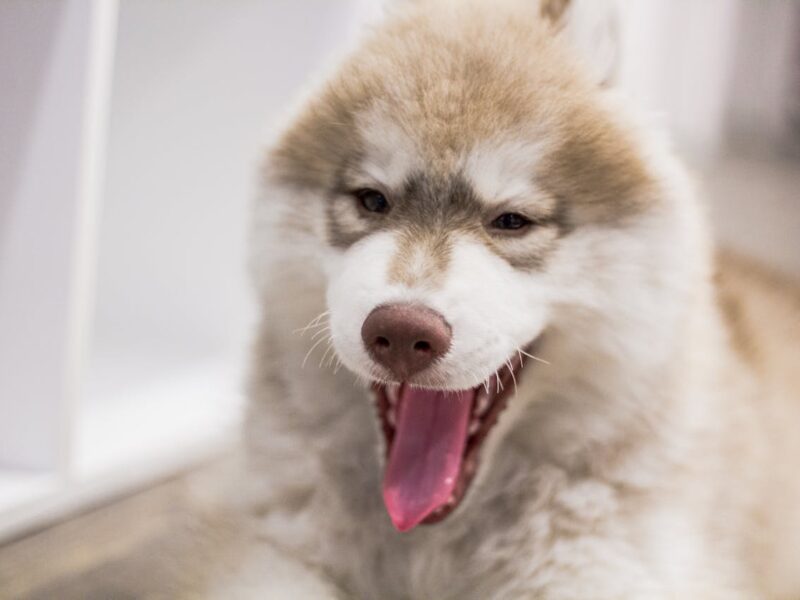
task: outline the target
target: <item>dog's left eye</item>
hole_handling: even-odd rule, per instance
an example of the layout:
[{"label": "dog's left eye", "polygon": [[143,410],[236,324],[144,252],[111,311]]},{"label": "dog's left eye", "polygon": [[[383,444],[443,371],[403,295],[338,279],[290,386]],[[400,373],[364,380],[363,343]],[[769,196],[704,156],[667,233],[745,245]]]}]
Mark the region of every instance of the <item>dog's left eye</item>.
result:
[{"label": "dog's left eye", "polygon": [[520,230],[532,225],[532,221],[524,216],[517,213],[504,213],[491,222],[491,227],[494,229],[515,231]]},{"label": "dog's left eye", "polygon": [[382,193],[376,190],[370,189],[355,190],[354,195],[359,201],[362,207],[369,212],[378,213],[385,213],[389,211],[390,206],[388,201]]}]

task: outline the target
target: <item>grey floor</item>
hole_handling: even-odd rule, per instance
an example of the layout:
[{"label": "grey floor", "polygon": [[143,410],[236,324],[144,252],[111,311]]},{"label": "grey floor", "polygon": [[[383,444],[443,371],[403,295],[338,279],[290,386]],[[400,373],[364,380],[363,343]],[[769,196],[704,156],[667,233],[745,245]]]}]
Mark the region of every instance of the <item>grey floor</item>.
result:
[{"label": "grey floor", "polygon": [[[222,552],[231,542],[231,534],[218,524],[226,518],[215,512],[216,503],[207,499],[220,491],[212,488],[226,479],[217,475],[228,466],[226,459],[94,509],[0,547],[0,599],[5,600],[112,600],[172,598],[181,590],[180,597],[200,597],[201,580],[194,587],[181,580],[181,572],[188,572],[183,563],[186,559],[204,560],[204,556]],[[208,530],[215,531],[216,539],[208,536]]]}]

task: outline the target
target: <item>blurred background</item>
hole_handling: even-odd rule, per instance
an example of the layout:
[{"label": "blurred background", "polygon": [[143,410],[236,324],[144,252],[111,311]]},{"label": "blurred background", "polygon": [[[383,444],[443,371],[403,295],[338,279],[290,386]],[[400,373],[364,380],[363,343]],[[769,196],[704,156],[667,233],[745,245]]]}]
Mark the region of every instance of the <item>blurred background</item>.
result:
[{"label": "blurred background", "polygon": [[[4,578],[3,564],[18,564],[31,553],[30,534],[86,510],[178,477],[229,453],[237,437],[249,334],[255,315],[245,269],[247,216],[262,148],[297,94],[342,54],[380,9],[377,0],[0,0],[0,544],[0,597]],[[785,0],[623,0],[621,84],[671,135],[706,190],[718,239],[800,279],[800,2]],[[16,576],[16,595],[23,596],[81,569],[69,562],[25,581]],[[166,494],[163,506],[171,506],[185,497]],[[74,534],[62,533],[66,544],[75,544]]]}]

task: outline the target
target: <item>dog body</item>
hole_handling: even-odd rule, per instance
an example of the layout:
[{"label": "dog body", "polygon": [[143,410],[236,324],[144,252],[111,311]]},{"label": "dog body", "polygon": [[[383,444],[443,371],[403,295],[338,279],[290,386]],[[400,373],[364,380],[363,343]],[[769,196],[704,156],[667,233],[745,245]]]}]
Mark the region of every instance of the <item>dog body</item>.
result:
[{"label": "dog body", "polygon": [[[264,314],[254,357],[247,439],[254,527],[274,545],[329,580],[343,598],[791,598],[800,592],[800,480],[792,470],[800,451],[795,430],[800,421],[797,303],[762,275],[737,260],[715,261],[701,207],[684,172],[664,142],[636,122],[613,90],[607,52],[598,51],[592,69],[575,58],[578,7],[562,2],[414,2],[382,25],[309,102],[270,152],[257,211],[253,264]],[[499,398],[501,384],[514,390],[497,424],[476,421],[481,437],[479,461],[463,460],[445,512],[422,513],[413,523],[380,494],[397,449],[414,416],[376,414],[372,383],[411,406],[415,388],[432,397],[467,389]],[[441,316],[452,336],[445,353],[420,371],[400,376],[370,348],[362,326],[378,307],[425,305]]]}]

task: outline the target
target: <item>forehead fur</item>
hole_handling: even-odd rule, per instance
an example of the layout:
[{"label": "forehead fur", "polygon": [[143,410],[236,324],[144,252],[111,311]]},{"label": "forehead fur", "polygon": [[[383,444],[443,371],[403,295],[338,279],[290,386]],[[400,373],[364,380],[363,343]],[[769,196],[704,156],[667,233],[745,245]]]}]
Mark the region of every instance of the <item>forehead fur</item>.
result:
[{"label": "forehead fur", "polygon": [[[578,63],[560,43],[548,21],[543,20],[534,2],[511,0],[434,0],[410,7],[373,32],[287,132],[271,155],[271,175],[293,186],[317,188],[332,193],[343,190],[353,173],[392,179],[386,185],[399,184],[407,173],[423,167],[440,175],[483,169],[475,163],[486,153],[487,142],[508,139],[504,146],[536,149],[538,159],[529,176],[550,193],[580,204],[594,205],[601,217],[604,204],[635,207],[649,178],[627,134],[610,120],[597,97],[600,92],[589,82]],[[488,172],[498,173],[496,157],[489,157]]]}]

